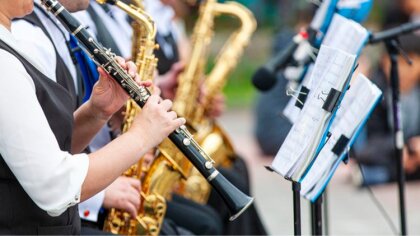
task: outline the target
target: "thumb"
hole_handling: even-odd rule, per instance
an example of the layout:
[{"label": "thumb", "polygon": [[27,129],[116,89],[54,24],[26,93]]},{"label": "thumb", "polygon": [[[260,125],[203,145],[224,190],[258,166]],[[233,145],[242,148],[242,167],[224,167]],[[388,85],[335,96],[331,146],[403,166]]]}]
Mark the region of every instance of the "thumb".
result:
[{"label": "thumb", "polygon": [[99,79],[97,83],[100,85],[102,85],[108,81],[113,79],[107,74],[103,68],[98,67],[98,71],[100,76],[99,75]]}]

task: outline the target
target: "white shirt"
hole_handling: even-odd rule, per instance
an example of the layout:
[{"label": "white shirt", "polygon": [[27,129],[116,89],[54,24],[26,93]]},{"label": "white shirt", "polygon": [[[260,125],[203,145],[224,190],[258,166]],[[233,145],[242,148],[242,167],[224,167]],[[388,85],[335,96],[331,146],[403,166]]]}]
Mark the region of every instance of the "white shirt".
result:
[{"label": "white shirt", "polygon": [[[65,63],[71,74],[76,86],[78,81],[76,73],[76,69],[71,58],[68,48],[64,41],[69,39],[69,35],[60,22],[56,21],[56,17],[50,15],[57,25],[53,24],[45,15],[35,8],[35,12],[49,33],[53,42],[50,40],[40,28],[25,20],[17,20],[12,22],[12,34],[19,42],[23,51],[30,52],[32,57],[36,58],[36,62],[42,66],[45,70],[44,74],[52,80],[56,81],[56,56],[54,46],[59,50],[59,54]],[[92,221],[97,221],[99,211],[102,205],[105,194],[103,190],[93,197],[79,204],[79,215],[84,219]],[[98,142],[100,141],[101,147],[109,142],[110,138],[107,139],[108,142],[102,140],[107,138],[100,135],[96,135],[92,142],[94,146],[99,146]],[[63,31],[65,34],[65,39],[63,36]],[[95,148],[92,152],[100,148]],[[31,34],[31,38],[27,36]],[[107,129],[106,125],[103,129]],[[57,28],[58,25],[60,29]]]},{"label": "white shirt", "polygon": [[[66,65],[74,79],[74,83],[77,94],[79,88],[78,84],[76,67],[73,62],[71,55],[66,44],[66,41],[70,40],[70,36],[66,30],[54,15],[49,12],[47,13],[50,17],[55,23],[55,24],[36,8],[34,10],[37,15],[40,19],[43,25],[44,25],[52,39],[54,44],[57,49],[60,56]],[[40,0],[34,0],[35,4],[40,4]],[[30,42],[33,42],[34,40],[26,36]],[[49,67],[51,67],[51,62],[49,62]],[[58,29],[56,25],[60,26]],[[55,73],[55,66],[54,68],[54,75]],[[27,24],[31,24],[28,21]],[[64,37],[62,36],[64,31]],[[56,65],[55,63],[52,65]]]},{"label": "white shirt", "polygon": [[[32,79],[18,59],[4,50],[0,50],[0,69],[3,73],[0,77],[0,152],[3,158],[23,188],[38,206],[53,216],[57,216],[61,214],[70,206],[77,204],[80,200],[81,187],[88,170],[89,160],[86,154],[71,155],[70,153],[61,150],[36,97],[35,86]],[[41,65],[35,62],[37,59],[28,55],[5,27],[0,26],[0,38],[36,66],[42,73],[46,71]]]},{"label": "white shirt", "polygon": [[[115,6],[109,5],[111,11],[112,17],[95,1],[90,1],[90,4],[94,11],[96,12],[108,29],[122,55],[119,55],[125,58],[131,58],[131,50],[132,40],[131,42],[132,35],[132,31],[131,27],[125,18],[126,14],[121,10]],[[82,11],[72,14],[81,21],[86,26],[87,26],[89,31],[95,35],[97,35],[97,30],[95,24],[90,16],[87,11]]]},{"label": "white shirt", "polygon": [[173,32],[175,27],[174,26],[173,19],[175,15],[174,11],[171,7],[164,4],[159,0],[144,0],[145,9],[151,16],[155,21],[156,27],[160,34],[165,35],[172,33],[174,34],[176,32]]}]

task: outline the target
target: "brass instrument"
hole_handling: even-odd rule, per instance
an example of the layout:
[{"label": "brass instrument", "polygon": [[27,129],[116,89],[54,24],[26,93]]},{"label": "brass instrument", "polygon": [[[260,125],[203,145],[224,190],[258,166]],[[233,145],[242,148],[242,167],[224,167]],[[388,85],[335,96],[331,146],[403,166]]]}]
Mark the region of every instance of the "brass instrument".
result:
[{"label": "brass instrument", "polygon": [[[217,3],[217,0],[207,0],[200,6],[200,16],[195,26],[192,38],[193,48],[191,58],[184,72],[179,79],[179,85],[174,103],[174,110],[186,117],[193,129],[197,131],[195,137],[203,148],[215,161],[220,166],[230,166],[232,162],[231,158],[235,152],[229,138],[219,125],[213,120],[206,117],[205,112],[211,105],[211,101],[216,94],[220,93],[225,85],[229,74],[235,67],[256,28],[256,22],[251,12],[243,6],[235,2]],[[240,28],[232,34],[221,50],[216,60],[217,62],[210,73],[206,77],[204,83],[205,95],[201,98],[201,102],[198,102],[200,83],[203,76],[208,57],[208,51],[214,32],[214,18],[220,14],[230,15],[238,19],[241,24]],[[210,187],[204,178],[194,169],[191,173],[185,185],[180,190],[183,195],[196,201],[203,204],[207,202],[210,192]]]},{"label": "brass instrument", "polygon": [[[150,91],[144,86],[137,84],[132,77],[118,62],[114,53],[97,42],[81,23],[63,6],[56,0],[40,0],[46,10],[50,12],[62,23],[66,30],[74,36],[82,46],[82,48],[95,62],[99,66],[112,78],[118,83],[121,87],[140,107],[144,107],[151,95]],[[243,193],[228,180],[214,167],[210,157],[206,153],[197,142],[185,126],[181,126],[169,134],[168,138],[172,141],[175,145],[188,159],[207,180],[219,195],[228,208],[231,215],[230,220],[232,221],[242,214],[253,202],[253,198]],[[119,0],[106,0],[107,3],[118,4]],[[132,8],[130,13],[137,13]],[[138,216],[135,220],[141,223]]]},{"label": "brass instrument", "polygon": [[[123,174],[126,176],[136,178],[142,181],[141,194],[142,202],[136,219],[132,219],[128,213],[117,209],[111,209],[104,224],[104,230],[114,234],[127,235],[158,235],[163,221],[166,210],[166,203],[165,198],[173,183],[180,178],[180,174],[167,167],[171,165],[164,159],[155,160],[149,167],[144,162],[144,157]],[[132,59],[137,66],[137,72],[142,80],[152,80],[154,75],[154,71],[157,65],[157,59],[154,55],[154,50],[159,47],[155,43],[156,29],[154,23],[150,16],[145,12],[141,1],[137,0],[130,5],[127,5],[119,1],[113,3],[130,15],[134,20],[132,24],[133,32]],[[130,127],[140,108],[132,98],[127,102],[122,132],[126,132]],[[104,4],[107,2],[98,0],[99,3]]]}]

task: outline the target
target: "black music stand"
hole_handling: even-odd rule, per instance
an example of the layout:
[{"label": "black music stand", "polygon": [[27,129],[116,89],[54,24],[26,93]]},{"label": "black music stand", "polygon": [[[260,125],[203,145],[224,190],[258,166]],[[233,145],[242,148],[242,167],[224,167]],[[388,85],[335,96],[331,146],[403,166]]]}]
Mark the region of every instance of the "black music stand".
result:
[{"label": "black music stand", "polygon": [[[287,179],[285,180],[291,181],[292,185],[293,199],[293,209],[294,229],[294,235],[296,236],[300,236],[301,234],[301,211],[300,192],[301,186],[299,182],[292,181],[292,180]],[[269,166],[265,166],[266,169],[271,172],[276,172]]]},{"label": "black music stand", "polygon": [[[368,43],[372,44],[384,42],[390,57],[391,62],[390,79],[390,86],[392,93],[392,104],[393,124],[394,146],[395,154],[398,186],[400,218],[400,225],[401,235],[407,235],[405,198],[405,173],[403,167],[403,153],[404,141],[402,125],[402,117],[400,97],[400,92],[398,68],[398,56],[402,52],[397,38],[402,35],[411,33],[420,28],[420,22],[416,22],[412,23],[407,23],[395,28],[371,35]],[[411,63],[408,57],[405,57],[410,65]],[[405,56],[404,52],[402,56]]]},{"label": "black music stand", "polygon": [[395,156],[397,164],[396,166],[397,174],[398,187],[400,211],[400,221],[401,235],[407,235],[406,222],[405,192],[405,173],[403,167],[403,152],[404,142],[402,126],[402,117],[400,99],[400,92],[398,68],[399,44],[396,39],[392,39],[385,42],[386,47],[390,57],[391,62],[390,81],[390,85],[392,93],[392,104],[393,124]]},{"label": "black music stand", "polygon": [[292,181],[293,201],[293,205],[294,225],[294,235],[301,235],[301,209],[300,196],[300,192],[301,186],[299,182]]},{"label": "black music stand", "polygon": [[315,202],[311,202],[310,204],[311,210],[311,229],[312,235],[322,235],[323,228],[322,213],[323,194],[321,194],[317,199]]}]

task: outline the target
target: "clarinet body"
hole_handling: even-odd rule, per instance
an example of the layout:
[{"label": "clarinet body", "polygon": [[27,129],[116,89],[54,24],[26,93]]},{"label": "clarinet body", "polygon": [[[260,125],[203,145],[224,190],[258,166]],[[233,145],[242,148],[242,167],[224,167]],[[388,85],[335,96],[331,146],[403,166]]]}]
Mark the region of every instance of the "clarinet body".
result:
[{"label": "clarinet body", "polygon": [[[135,102],[141,107],[145,105],[151,94],[147,88],[138,85],[126,71],[119,65],[115,59],[116,55],[96,41],[79,21],[75,18],[56,0],[40,0],[47,10],[54,14],[57,18],[71,34],[75,36],[85,51],[95,62],[99,66],[105,70],[112,78],[116,80]],[[213,166],[214,162],[203,150],[193,138],[185,126],[182,126],[169,135],[169,138],[207,180],[218,193],[225,202],[229,209],[231,214],[231,221],[235,219],[249,207],[253,203],[253,198],[248,196],[239,190],[231,183]]]}]

